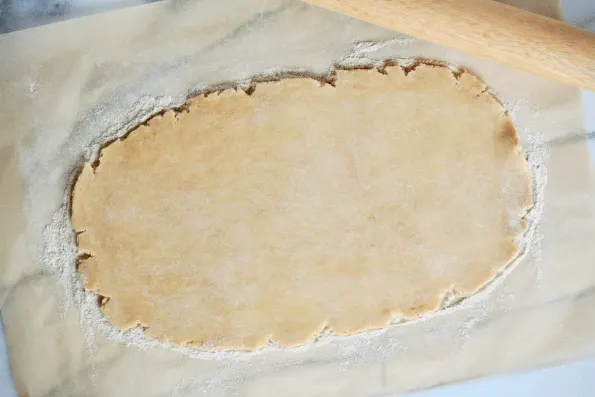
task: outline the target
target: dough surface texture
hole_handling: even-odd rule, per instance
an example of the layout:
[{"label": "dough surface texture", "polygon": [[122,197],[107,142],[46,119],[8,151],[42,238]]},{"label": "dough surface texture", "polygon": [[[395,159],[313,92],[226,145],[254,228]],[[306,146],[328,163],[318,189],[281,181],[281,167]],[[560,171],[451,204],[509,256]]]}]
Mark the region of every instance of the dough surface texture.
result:
[{"label": "dough surface texture", "polygon": [[400,67],[388,67],[384,75],[375,70],[338,70],[335,86],[304,78],[259,83],[250,97],[240,90],[228,90],[193,99],[185,111],[155,117],[126,136],[102,148],[98,166],[85,165],[72,190],[72,219],[82,257],[78,269],[85,287],[102,296],[101,310],[114,325],[124,329],[142,325],[148,337],[201,348],[253,350],[273,341],[285,347],[312,341],[326,326],[336,334],[348,334],[387,326],[395,318],[414,319],[439,309],[445,294],[454,291],[463,298],[479,290],[520,253],[518,243],[526,228],[523,216],[532,204],[531,177],[509,116],[480,80],[466,72],[456,77],[446,68],[421,64],[407,74]]}]

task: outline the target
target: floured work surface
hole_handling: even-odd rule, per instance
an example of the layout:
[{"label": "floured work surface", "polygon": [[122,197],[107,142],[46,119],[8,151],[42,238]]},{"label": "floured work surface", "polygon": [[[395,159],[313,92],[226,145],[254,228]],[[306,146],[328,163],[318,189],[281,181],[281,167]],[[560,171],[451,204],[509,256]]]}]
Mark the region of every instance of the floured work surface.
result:
[{"label": "floured work surface", "polygon": [[[394,33],[307,6],[298,1],[235,1],[233,13],[221,2],[207,0],[200,2],[160,2],[0,36],[0,118],[1,200],[0,277],[3,293],[2,309],[14,376],[20,393],[32,396],[194,396],[198,395],[291,396],[315,395],[356,396],[385,395],[496,373],[515,371],[579,358],[595,353],[595,320],[591,311],[595,303],[595,244],[595,185],[593,167],[582,123],[578,91],[541,78],[418,41],[395,39]],[[267,349],[256,352],[200,354],[190,358],[187,350],[150,345],[137,330],[124,334],[94,315],[97,301],[88,299],[76,273],[77,249],[68,210],[68,197],[72,174],[105,143],[116,138],[159,111],[183,104],[187,99],[214,87],[248,86],[250,78],[281,73],[307,74],[325,81],[334,65],[381,65],[383,60],[418,57],[442,60],[471,70],[499,95],[509,111],[523,147],[532,164],[543,163],[536,173],[542,182],[547,167],[547,183],[543,192],[543,211],[531,253],[488,291],[472,296],[461,305],[425,319],[353,336],[332,336],[299,348]],[[555,1],[518,1],[529,9],[546,11]]]},{"label": "floured work surface", "polygon": [[88,288],[103,296],[102,310],[115,325],[127,329],[141,324],[147,336],[203,348],[255,350],[271,340],[285,347],[310,342],[325,328],[339,335],[386,327],[394,318],[415,319],[438,309],[448,292],[462,299],[480,288],[520,253],[519,242],[526,228],[522,218],[532,203],[531,180],[510,118],[482,82],[467,72],[457,77],[446,67],[421,65],[407,74],[401,67],[388,67],[382,74],[375,70],[339,71],[333,86],[308,79],[290,79],[259,84],[250,96],[234,89],[194,99],[184,112],[157,117],[102,150],[97,168],[86,165],[73,190],[72,216],[80,251],[91,256],[82,258],[79,269]]}]

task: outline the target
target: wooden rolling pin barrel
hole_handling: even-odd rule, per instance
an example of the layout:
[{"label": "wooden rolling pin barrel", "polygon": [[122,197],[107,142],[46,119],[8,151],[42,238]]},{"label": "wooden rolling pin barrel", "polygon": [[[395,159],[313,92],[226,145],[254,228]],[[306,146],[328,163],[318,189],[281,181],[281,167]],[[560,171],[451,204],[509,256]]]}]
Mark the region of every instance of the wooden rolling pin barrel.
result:
[{"label": "wooden rolling pin barrel", "polygon": [[575,86],[595,91],[595,34],[559,21],[490,0],[304,0],[314,5],[390,29],[504,64]]}]

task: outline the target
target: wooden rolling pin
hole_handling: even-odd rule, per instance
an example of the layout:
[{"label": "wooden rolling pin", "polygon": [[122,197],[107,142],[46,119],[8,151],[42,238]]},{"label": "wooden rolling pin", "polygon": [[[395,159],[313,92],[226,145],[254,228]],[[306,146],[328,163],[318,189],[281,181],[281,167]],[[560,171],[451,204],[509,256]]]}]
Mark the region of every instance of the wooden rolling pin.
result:
[{"label": "wooden rolling pin", "polygon": [[559,21],[490,0],[304,0],[308,3],[358,19],[442,45],[572,85],[595,91],[595,34],[582,29],[565,24]]}]

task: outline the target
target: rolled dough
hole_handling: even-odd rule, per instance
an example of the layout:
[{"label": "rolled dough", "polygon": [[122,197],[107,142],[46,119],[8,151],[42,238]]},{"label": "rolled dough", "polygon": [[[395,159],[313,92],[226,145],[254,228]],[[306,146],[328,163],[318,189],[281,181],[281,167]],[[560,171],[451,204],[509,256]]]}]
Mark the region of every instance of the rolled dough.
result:
[{"label": "rolled dough", "polygon": [[389,67],[384,74],[374,70],[338,70],[335,87],[305,77],[258,84],[251,96],[235,89],[194,99],[184,113],[166,112],[102,149],[98,166],[85,165],[72,190],[72,219],[82,254],[79,269],[85,287],[98,293],[103,312],[112,323],[124,329],[140,325],[149,337],[202,348],[254,350],[271,340],[285,347],[310,341],[326,327],[336,334],[348,334],[387,326],[393,318],[413,319],[439,309],[446,293],[465,297],[479,290],[519,253],[518,241],[526,227],[523,216],[532,204],[531,179],[509,116],[480,80],[466,72],[456,77],[447,68],[422,64],[407,74],[400,67]]}]

